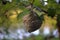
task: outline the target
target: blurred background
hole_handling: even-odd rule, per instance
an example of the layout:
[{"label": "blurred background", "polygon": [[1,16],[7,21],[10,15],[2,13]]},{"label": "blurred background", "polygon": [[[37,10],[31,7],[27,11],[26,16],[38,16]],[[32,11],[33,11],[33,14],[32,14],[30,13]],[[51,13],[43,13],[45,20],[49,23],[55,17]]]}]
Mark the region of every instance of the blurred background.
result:
[{"label": "blurred background", "polygon": [[[0,40],[59,40],[60,38],[60,0],[0,0]],[[31,9],[33,9],[33,13],[34,12],[38,15],[39,19],[42,23],[39,24],[42,26],[38,26],[40,27],[32,32],[28,32],[28,29],[30,28],[26,28],[26,25],[24,23],[25,18],[27,21],[29,19],[28,15],[30,14]],[[35,28],[37,27],[33,27],[31,30]],[[34,23],[37,25],[39,23]],[[28,27],[28,24],[26,21],[27,25]],[[35,25],[31,25],[34,26],[35,26]],[[34,22],[34,19],[33,20]]]}]

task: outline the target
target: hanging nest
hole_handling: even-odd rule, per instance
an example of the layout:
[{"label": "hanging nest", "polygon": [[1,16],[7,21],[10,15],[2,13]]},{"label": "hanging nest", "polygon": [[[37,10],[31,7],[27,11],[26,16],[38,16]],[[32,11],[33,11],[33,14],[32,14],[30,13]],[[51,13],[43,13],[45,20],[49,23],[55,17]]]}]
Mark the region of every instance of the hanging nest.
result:
[{"label": "hanging nest", "polygon": [[40,27],[42,23],[43,22],[39,19],[41,18],[37,15],[38,14],[33,11],[31,11],[30,14],[29,14],[25,16],[24,16],[23,20],[26,28],[28,32],[32,32],[40,28]]}]

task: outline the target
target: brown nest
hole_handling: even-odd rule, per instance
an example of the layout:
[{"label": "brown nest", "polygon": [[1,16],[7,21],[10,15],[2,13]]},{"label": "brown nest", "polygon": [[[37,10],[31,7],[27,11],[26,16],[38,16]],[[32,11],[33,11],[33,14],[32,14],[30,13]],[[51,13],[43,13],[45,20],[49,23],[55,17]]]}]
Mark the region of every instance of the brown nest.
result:
[{"label": "brown nest", "polygon": [[33,11],[31,11],[30,14],[29,14],[25,16],[24,16],[23,20],[26,28],[28,32],[32,32],[40,28],[40,27],[42,23],[38,15],[36,15],[38,14]]}]

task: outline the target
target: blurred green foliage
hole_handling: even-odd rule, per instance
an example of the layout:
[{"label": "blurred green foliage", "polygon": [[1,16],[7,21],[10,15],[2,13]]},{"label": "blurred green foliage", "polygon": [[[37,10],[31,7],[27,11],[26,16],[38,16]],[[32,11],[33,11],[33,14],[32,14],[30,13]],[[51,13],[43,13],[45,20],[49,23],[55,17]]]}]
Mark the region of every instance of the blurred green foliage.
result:
[{"label": "blurred green foliage", "polygon": [[[26,9],[23,4],[27,5],[31,5],[29,4],[33,1],[31,0],[26,1],[20,0],[13,0],[10,4],[9,2],[5,5],[3,5],[1,1],[3,0],[0,0],[0,26],[4,26],[4,27],[8,28],[12,23],[6,16],[5,14],[9,11],[14,9],[14,11],[17,7],[18,8],[22,10],[24,11],[22,12],[19,14],[18,13],[17,20],[18,22],[22,22],[23,21],[22,18],[24,15],[29,14],[30,10]],[[39,0],[35,0],[33,4],[34,5],[44,10],[49,12],[49,15],[53,16],[54,15],[55,15],[60,14],[60,4],[58,4],[54,1],[56,0],[49,0],[47,1],[48,3],[49,4],[45,6],[41,3],[44,3]],[[35,38],[37,39],[35,40],[41,40],[39,39],[43,40],[43,38],[39,36]],[[48,9],[50,8],[55,8],[53,9]],[[27,39],[30,40],[32,39]],[[56,40],[58,39],[53,39]],[[38,11],[38,13],[39,13],[39,12]],[[56,13],[57,14],[55,14],[55,13]],[[15,20],[14,21],[15,23]],[[16,23],[17,23],[17,22],[16,21]]]}]

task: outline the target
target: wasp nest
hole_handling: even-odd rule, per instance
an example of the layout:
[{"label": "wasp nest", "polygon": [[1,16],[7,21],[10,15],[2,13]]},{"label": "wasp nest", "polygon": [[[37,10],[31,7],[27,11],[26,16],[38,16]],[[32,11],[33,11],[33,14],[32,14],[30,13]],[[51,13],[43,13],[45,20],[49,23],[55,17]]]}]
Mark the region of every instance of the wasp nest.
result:
[{"label": "wasp nest", "polygon": [[23,17],[23,20],[26,28],[28,32],[32,32],[40,28],[41,24],[42,24],[41,20],[40,20],[38,15],[33,11],[31,11],[30,14],[27,15]]}]

